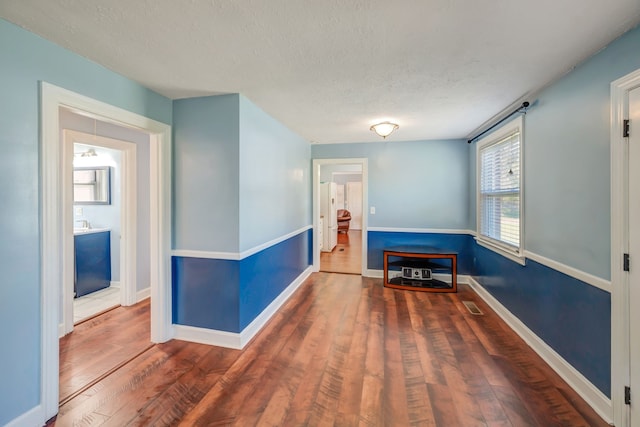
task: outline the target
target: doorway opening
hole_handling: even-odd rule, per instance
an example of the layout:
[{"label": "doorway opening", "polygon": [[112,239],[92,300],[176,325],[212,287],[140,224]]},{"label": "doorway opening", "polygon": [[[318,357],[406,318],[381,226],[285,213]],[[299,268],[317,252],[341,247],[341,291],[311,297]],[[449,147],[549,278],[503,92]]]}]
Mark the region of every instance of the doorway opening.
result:
[{"label": "doorway opening", "polygon": [[[75,323],[115,305],[131,305],[149,295],[150,253],[149,231],[146,226],[149,222],[149,134],[104,122],[60,108],[60,126],[62,130],[64,183],[62,190],[64,203],[62,216],[66,224],[64,237],[63,268],[63,308],[61,336],[71,331]],[[93,133],[80,131],[92,129]]]},{"label": "doorway opening", "polygon": [[367,159],[313,159],[313,175],[314,271],[321,271],[352,274],[366,274],[366,260],[367,236],[366,232],[367,216],[365,210],[367,203]]},{"label": "doorway opening", "polygon": [[171,210],[170,194],[171,182],[171,126],[46,83],[41,82],[41,178],[41,222],[42,232],[40,268],[42,288],[42,307],[41,400],[45,419],[51,418],[58,412],[59,392],[59,325],[64,315],[61,308],[62,290],[65,275],[70,274],[65,258],[65,251],[73,253],[69,248],[73,235],[71,215],[63,216],[63,210],[73,205],[65,201],[70,198],[71,189],[64,190],[64,177],[72,175],[72,162],[65,161],[66,156],[60,128],[60,109],[65,108],[82,115],[108,123],[130,129],[136,129],[149,135],[149,220],[148,226],[150,242],[149,260],[150,264],[149,292],[151,297],[151,342],[163,342],[171,339],[170,256],[171,234],[170,214]]}]

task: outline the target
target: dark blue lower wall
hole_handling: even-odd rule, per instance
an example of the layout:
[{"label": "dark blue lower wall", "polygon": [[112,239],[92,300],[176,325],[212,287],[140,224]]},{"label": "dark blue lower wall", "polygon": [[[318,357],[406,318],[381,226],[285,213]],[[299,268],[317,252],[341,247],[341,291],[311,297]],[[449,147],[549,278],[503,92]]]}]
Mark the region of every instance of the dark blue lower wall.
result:
[{"label": "dark blue lower wall", "polygon": [[172,257],[172,276],[173,323],[183,325],[234,332],[238,332],[239,322],[239,306],[238,302],[240,270],[238,261],[213,259],[182,257]]},{"label": "dark blue lower wall", "polygon": [[385,248],[404,245],[423,245],[445,250],[450,250],[457,253],[457,270],[458,274],[472,274],[473,252],[472,247],[475,243],[472,236],[465,234],[423,233],[389,232],[369,231],[367,235],[368,241],[368,261],[367,268],[371,270],[383,270],[383,252]]},{"label": "dark blue lower wall", "polygon": [[529,259],[523,266],[477,244],[473,236],[464,234],[387,232],[370,231],[368,235],[368,270],[383,270],[383,250],[388,247],[403,245],[424,245],[458,252],[458,273],[471,276],[513,314],[607,396],[611,396],[611,294],[605,291]]},{"label": "dark blue lower wall", "polygon": [[240,262],[240,331],[247,326],[301,274],[310,264],[309,259],[311,255],[307,252],[311,249],[312,230],[308,230],[279,244],[273,246],[259,253],[244,259]]},{"label": "dark blue lower wall", "polygon": [[476,266],[473,277],[504,306],[607,396],[611,397],[611,295],[607,292],[531,260],[526,260],[525,267],[479,245],[474,244],[475,262]]},{"label": "dark blue lower wall", "polygon": [[176,256],[172,258],[172,283],[173,323],[176,324],[239,333],[265,309],[290,284],[310,265],[312,232],[308,229],[298,235],[272,246],[240,261],[183,257]]}]

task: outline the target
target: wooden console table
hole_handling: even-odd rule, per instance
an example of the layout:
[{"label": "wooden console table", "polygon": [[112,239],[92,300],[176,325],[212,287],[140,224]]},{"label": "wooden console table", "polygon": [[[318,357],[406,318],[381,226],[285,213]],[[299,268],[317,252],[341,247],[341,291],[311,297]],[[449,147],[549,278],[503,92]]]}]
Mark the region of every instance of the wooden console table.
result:
[{"label": "wooden console table", "polygon": [[[457,292],[457,253],[450,251],[444,251],[440,249],[426,246],[397,246],[383,250],[384,258],[384,286],[390,288],[430,292]],[[432,277],[434,272],[443,272],[451,275],[451,284]],[[400,271],[400,276],[389,278],[389,271]]]}]

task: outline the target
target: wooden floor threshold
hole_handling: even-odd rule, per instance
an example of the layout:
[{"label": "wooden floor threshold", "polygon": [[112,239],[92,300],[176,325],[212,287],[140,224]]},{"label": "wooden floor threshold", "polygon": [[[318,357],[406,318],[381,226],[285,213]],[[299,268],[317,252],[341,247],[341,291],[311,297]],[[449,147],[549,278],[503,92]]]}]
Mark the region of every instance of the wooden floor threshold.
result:
[{"label": "wooden floor threshold", "polygon": [[[151,342],[147,347],[131,357],[123,361],[90,382],[76,391],[69,395],[63,398],[59,402],[59,408],[63,407],[67,403],[76,397],[80,395],[104,379],[108,377],[136,359],[151,349],[157,344]],[[107,312],[111,310],[106,310],[103,312]]]},{"label": "wooden floor threshold", "polygon": [[104,314],[121,307],[121,306],[122,305],[118,304],[98,312],[93,315],[79,321],[80,322],[74,323],[74,327],[82,324],[92,320]]}]

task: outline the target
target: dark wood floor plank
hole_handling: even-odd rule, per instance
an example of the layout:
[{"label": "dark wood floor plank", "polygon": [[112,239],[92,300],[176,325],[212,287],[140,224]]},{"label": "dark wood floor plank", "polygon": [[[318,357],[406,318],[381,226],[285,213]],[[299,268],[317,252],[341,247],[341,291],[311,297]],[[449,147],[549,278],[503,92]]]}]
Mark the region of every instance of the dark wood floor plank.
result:
[{"label": "dark wood floor plank", "polygon": [[[402,349],[401,358],[405,378],[406,406],[409,425],[424,426],[435,426],[435,421],[425,381],[425,375],[422,368],[421,356],[413,327],[412,315],[416,315],[415,307],[410,303],[412,293],[397,291],[393,293],[396,299],[396,303],[398,318],[399,344]],[[395,375],[394,371],[384,374]]]},{"label": "dark wood floor plank", "polygon": [[[247,426],[293,426],[304,425],[367,426],[400,425],[451,427],[462,426],[606,426],[596,413],[465,285],[459,285],[459,293],[445,294],[402,291],[382,287],[381,280],[349,275],[318,273],[311,276],[243,351],[173,340],[151,347],[61,406],[59,416],[48,425],[163,426]],[[66,364],[63,375],[70,386],[87,380],[90,361],[107,367],[123,349],[149,344],[147,335],[126,318],[148,319],[149,304],[106,313],[80,326],[60,348]],[[485,314],[481,316],[471,316],[461,301],[472,299]],[[98,352],[95,330],[113,338]]]},{"label": "dark wood floor plank", "polygon": [[365,369],[364,362],[366,354],[366,347],[369,329],[369,314],[371,310],[370,289],[371,283],[363,282],[360,288],[360,299],[356,316],[352,340],[349,352],[342,368],[344,377],[338,403],[338,408],[335,421],[335,426],[350,426],[357,425],[359,421],[359,408],[362,397],[362,393]]},{"label": "dark wood floor plank", "polygon": [[377,284],[371,287],[371,297],[369,320],[369,328],[366,345],[365,366],[362,395],[360,406],[360,420],[362,425],[369,426],[373,426],[380,425],[384,419],[383,414],[384,402],[383,398],[384,382],[384,350],[383,346],[384,332],[384,305],[383,290]]},{"label": "dark wood floor plank", "polygon": [[406,304],[402,304],[404,301],[402,291],[385,292],[385,314],[383,343],[384,349],[384,387],[383,391],[384,405],[384,418],[385,424],[409,425],[409,417],[407,403],[407,385],[405,380],[406,374],[404,367],[405,351],[399,353],[396,349],[401,348],[400,337],[402,325],[399,317],[409,320],[403,315],[406,310]]}]

